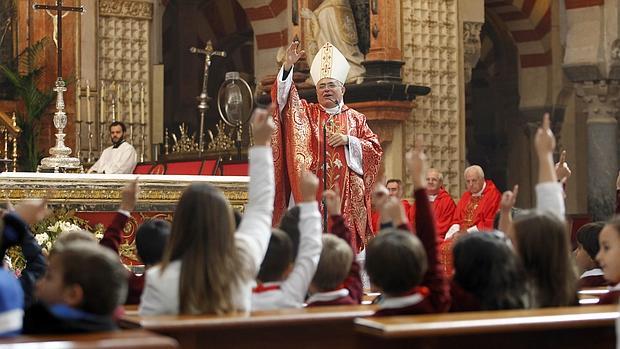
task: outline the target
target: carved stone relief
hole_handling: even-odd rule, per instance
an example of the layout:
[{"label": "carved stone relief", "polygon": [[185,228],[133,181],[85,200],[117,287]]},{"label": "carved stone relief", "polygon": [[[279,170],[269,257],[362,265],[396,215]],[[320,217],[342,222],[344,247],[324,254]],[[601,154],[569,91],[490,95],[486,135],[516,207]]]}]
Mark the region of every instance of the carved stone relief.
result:
[{"label": "carved stone relief", "polygon": [[480,59],[481,49],[481,45],[480,34],[483,23],[477,22],[463,22],[463,35],[464,67],[464,77],[465,83],[470,83],[472,70],[476,65]]},{"label": "carved stone relief", "polygon": [[404,82],[430,86],[432,92],[427,96],[416,100],[418,106],[412,113],[405,126],[407,135],[406,148],[413,146],[414,134],[423,136],[429,158],[432,166],[443,171],[445,188],[454,196],[460,195],[460,157],[459,146],[462,144],[459,119],[460,93],[459,70],[459,37],[457,1],[453,0],[419,0],[402,2],[403,33]]},{"label": "carved stone relief", "polygon": [[[100,82],[97,86],[107,85],[105,98],[109,102],[114,99],[119,120],[128,123],[130,106],[133,111],[133,120],[135,124],[146,123],[150,126],[144,128],[145,134],[135,134],[134,146],[140,152],[138,139],[146,136],[146,153],[148,158],[150,144],[150,134],[151,76],[150,72],[151,62],[150,54],[151,50],[150,29],[153,13],[153,6],[151,2],[122,0],[100,0],[99,5],[98,30],[98,74]],[[140,93],[141,86],[144,86],[144,117],[141,116]],[[133,93],[128,93],[131,88]],[[136,127],[136,131],[141,128]]]}]

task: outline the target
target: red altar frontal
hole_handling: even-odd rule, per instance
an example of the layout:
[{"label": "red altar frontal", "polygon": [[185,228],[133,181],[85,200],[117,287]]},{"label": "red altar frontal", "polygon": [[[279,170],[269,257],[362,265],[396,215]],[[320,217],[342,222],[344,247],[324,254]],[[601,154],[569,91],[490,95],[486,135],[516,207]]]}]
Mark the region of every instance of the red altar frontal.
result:
[{"label": "red altar frontal", "polygon": [[38,173],[15,173],[5,172],[0,174],[0,196],[14,203],[24,199],[47,198],[50,206],[57,216],[44,224],[52,226],[55,220],[70,220],[82,222],[81,228],[96,232],[102,232],[112,220],[120,203],[121,188],[138,178],[140,189],[138,204],[124,230],[121,253],[124,264],[138,264],[135,248],[135,231],[143,221],[154,218],[171,220],[176,204],[184,189],[192,183],[208,183],[221,189],[234,207],[242,211],[247,199],[247,186],[250,178],[243,176],[214,176],[129,174],[125,175]]}]

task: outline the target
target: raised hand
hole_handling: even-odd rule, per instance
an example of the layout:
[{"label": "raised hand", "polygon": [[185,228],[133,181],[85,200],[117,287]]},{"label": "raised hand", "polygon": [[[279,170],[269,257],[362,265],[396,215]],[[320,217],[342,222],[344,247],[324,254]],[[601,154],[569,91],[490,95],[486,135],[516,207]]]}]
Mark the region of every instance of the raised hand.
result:
[{"label": "raised hand", "polygon": [[268,110],[264,108],[257,107],[253,112],[252,119],[252,130],[254,138],[255,145],[260,146],[271,146],[271,136],[275,127],[273,121],[272,117]]},{"label": "raised hand", "polygon": [[309,202],[316,201],[317,190],[319,185],[319,180],[317,176],[312,173],[308,171],[304,171],[301,176],[300,182],[300,186],[302,197],[302,202]]},{"label": "raised hand", "polygon": [[406,160],[410,178],[414,185],[415,189],[425,188],[426,166],[426,155],[424,154],[423,141],[422,136],[417,136],[415,143],[414,148],[406,154]]},{"label": "raised hand", "polygon": [[297,39],[291,43],[291,45],[287,48],[285,57],[284,70],[289,71],[297,61],[305,55],[305,51],[304,50],[298,51],[300,43]]},{"label": "raised hand", "polygon": [[552,155],[556,145],[556,140],[550,128],[550,118],[548,113],[545,113],[543,117],[542,124],[538,129],[535,136],[534,143],[537,152],[539,164],[539,183],[553,182],[557,181],[556,173]]},{"label": "raised hand", "polygon": [[136,179],[122,189],[121,194],[121,200],[120,209],[126,211],[130,212],[134,210],[138,197],[139,190],[138,179],[137,177]]},{"label": "raised hand", "polygon": [[371,195],[371,201],[373,206],[375,210],[380,212],[383,208],[386,203],[389,196],[389,192],[384,184],[378,182],[375,186],[373,191]]},{"label": "raised hand", "polygon": [[397,227],[404,223],[408,223],[407,214],[404,207],[400,200],[395,197],[388,197],[386,202],[381,213],[382,222],[391,221],[394,227]]},{"label": "raised hand", "polygon": [[555,165],[555,169],[556,175],[558,179],[559,180],[564,182],[571,176],[572,172],[569,167],[566,161],[566,152],[565,150],[561,152],[559,161]]},{"label": "raised hand", "polygon": [[323,196],[325,202],[326,208],[328,215],[333,216],[341,215],[341,206],[340,191],[337,187],[334,191],[330,190],[324,191]]},{"label": "raised hand", "polygon": [[515,185],[512,191],[505,191],[502,196],[501,198],[500,205],[500,210],[504,213],[510,213],[512,209],[515,205],[518,194],[519,185]]},{"label": "raised hand", "polygon": [[46,199],[36,199],[24,201],[16,205],[14,209],[14,213],[18,215],[26,224],[31,225],[35,224],[44,219],[49,213]]},{"label": "raised hand", "polygon": [[544,155],[551,154],[554,150],[556,145],[556,141],[552,131],[550,127],[550,117],[548,113],[544,113],[542,124],[538,129],[536,133],[534,143],[535,143],[535,147],[539,156]]}]

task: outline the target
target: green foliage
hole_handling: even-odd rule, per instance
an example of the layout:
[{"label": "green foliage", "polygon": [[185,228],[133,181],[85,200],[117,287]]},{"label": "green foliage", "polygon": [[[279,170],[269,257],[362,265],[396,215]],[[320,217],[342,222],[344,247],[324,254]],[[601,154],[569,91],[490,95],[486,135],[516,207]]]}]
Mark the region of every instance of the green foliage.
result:
[{"label": "green foliage", "polygon": [[23,104],[25,112],[17,112],[17,122],[22,131],[20,138],[21,152],[21,169],[25,171],[35,171],[42,154],[38,145],[41,124],[41,120],[49,104],[54,100],[56,93],[51,87],[40,89],[39,84],[44,68],[40,63],[38,59],[42,51],[49,42],[49,38],[43,38],[25,49],[17,56],[16,61],[9,64],[0,64],[0,73],[4,75],[15,90],[16,95]]}]

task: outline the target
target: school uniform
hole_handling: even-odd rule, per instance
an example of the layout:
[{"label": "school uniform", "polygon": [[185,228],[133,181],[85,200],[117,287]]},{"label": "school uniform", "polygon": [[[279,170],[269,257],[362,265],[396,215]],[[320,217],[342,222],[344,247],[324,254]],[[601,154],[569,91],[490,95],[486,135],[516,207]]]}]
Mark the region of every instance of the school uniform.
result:
[{"label": "school uniform", "polygon": [[[335,290],[323,292],[315,293],[308,298],[307,303],[308,307],[318,306],[341,305],[351,305],[360,304],[363,296],[363,286],[361,276],[361,269],[360,265],[354,257],[348,275],[341,287]],[[340,215],[331,216],[332,222],[331,233],[346,241],[350,245],[350,231],[346,226],[343,217]]]},{"label": "school uniform", "polygon": [[277,309],[286,308],[302,308],[309,286],[316,271],[320,257],[322,246],[321,217],[318,207],[318,201],[299,203],[300,215],[299,222],[300,240],[298,254],[292,271],[288,276],[286,280],[282,282],[274,282],[259,284],[253,289],[252,296],[252,311]]},{"label": "school uniform", "polygon": [[428,264],[428,269],[420,285],[409,292],[401,296],[385,296],[378,304],[380,309],[373,315],[380,316],[437,313],[447,311],[450,305],[450,294],[448,288],[448,284],[441,270],[438,258],[435,223],[428,196],[425,189],[419,189],[414,192],[416,207],[416,216],[415,227],[417,236],[422,243],[426,251]]},{"label": "school uniform", "polygon": [[593,268],[595,269],[588,270],[581,275],[578,281],[578,289],[589,288],[601,287],[610,285],[608,281],[604,277],[603,271],[599,268]]},{"label": "school uniform", "polygon": [[23,334],[58,334],[81,333],[98,332],[113,331],[118,329],[112,315],[106,316],[92,314],[63,304],[48,306],[42,303],[36,303],[26,310],[23,321]]}]

